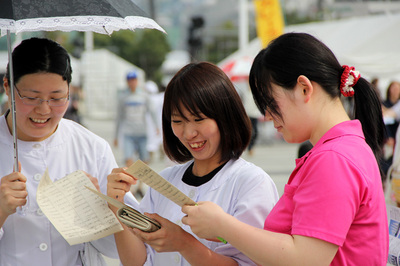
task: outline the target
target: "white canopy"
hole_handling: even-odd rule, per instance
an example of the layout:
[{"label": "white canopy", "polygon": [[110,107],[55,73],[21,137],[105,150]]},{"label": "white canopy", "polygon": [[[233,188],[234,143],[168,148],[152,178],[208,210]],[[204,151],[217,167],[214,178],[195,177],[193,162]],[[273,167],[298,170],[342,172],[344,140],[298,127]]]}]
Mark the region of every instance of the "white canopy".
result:
[{"label": "white canopy", "polygon": [[[382,93],[386,92],[386,84],[392,80],[396,80],[400,81],[400,14],[385,14],[353,18],[334,21],[329,21],[301,24],[289,26],[285,27],[285,32],[304,32],[309,33],[321,40],[334,52],[340,63],[353,66],[359,71],[364,78],[371,79],[375,77],[379,78]],[[242,57],[243,55],[250,56],[254,58],[261,49],[261,43],[259,39],[255,39],[249,43],[247,48],[236,52],[229,56],[217,65],[221,66],[229,60]]]}]

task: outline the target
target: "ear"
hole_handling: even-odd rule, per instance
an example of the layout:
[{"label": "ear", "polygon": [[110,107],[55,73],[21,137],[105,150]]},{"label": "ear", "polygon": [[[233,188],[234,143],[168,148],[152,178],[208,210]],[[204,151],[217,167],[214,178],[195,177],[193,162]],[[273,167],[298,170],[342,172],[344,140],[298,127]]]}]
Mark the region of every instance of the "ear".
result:
[{"label": "ear", "polygon": [[7,96],[10,97],[10,89],[8,81],[6,77],[4,75],[3,80],[3,87]]},{"label": "ear", "polygon": [[297,80],[297,82],[296,86],[299,91],[304,99],[304,102],[308,102],[310,100],[312,93],[313,95],[314,88],[311,82],[306,76],[302,75],[300,75]]}]

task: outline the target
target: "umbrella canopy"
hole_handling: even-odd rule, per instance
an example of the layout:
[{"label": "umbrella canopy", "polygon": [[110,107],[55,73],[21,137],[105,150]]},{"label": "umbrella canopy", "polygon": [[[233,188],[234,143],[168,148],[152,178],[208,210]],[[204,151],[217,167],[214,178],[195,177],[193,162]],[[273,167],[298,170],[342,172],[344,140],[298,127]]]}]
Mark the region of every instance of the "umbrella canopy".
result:
[{"label": "umbrella canopy", "polygon": [[130,0],[26,0],[0,0],[0,22],[1,36],[6,35],[7,31],[14,33],[33,31],[91,31],[106,34],[110,34],[114,31],[124,29],[149,28],[164,31],[155,21],[147,17],[144,11]]},{"label": "umbrella canopy", "polygon": [[242,57],[232,59],[227,61],[220,65],[221,69],[225,72],[232,82],[239,82],[248,79],[250,70],[254,59],[249,56],[240,56]]}]

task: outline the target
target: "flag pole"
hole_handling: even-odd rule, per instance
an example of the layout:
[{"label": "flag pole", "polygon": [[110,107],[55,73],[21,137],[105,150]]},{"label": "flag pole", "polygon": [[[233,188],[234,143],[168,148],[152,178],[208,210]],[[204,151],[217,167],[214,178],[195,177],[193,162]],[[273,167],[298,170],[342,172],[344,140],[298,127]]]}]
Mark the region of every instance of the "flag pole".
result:
[{"label": "flag pole", "polygon": [[248,4],[248,0],[239,0],[239,50],[243,50],[247,47],[249,40],[249,20],[248,11],[249,13]]}]

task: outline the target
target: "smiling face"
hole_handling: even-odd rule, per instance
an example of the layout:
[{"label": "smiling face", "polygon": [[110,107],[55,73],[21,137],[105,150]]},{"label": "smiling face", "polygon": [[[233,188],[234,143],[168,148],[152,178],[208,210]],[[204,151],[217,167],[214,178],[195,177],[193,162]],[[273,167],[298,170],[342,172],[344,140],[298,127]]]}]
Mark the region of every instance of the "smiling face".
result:
[{"label": "smiling face", "polygon": [[177,110],[171,114],[171,126],[174,134],[179,140],[189,151],[195,159],[195,165],[207,165],[207,168],[214,169],[220,165],[221,152],[220,143],[220,132],[217,124],[215,120],[207,117],[202,114],[198,116],[193,115],[185,108],[181,106],[182,116]]},{"label": "smiling face", "polygon": [[[16,110],[17,132],[18,139],[26,141],[41,141],[47,138],[53,134],[57,127],[59,122],[68,108],[68,102],[62,106],[49,106],[47,102],[43,102],[37,106],[27,105],[23,103],[16,90],[15,91],[15,104]],[[16,84],[21,97],[25,97],[40,98],[44,100],[63,98],[68,96],[68,83],[63,79],[61,75],[50,73],[37,73],[22,76]],[[11,104],[10,87],[6,79],[4,80],[4,84],[9,100],[9,107]],[[7,115],[7,122],[10,130],[12,127],[12,119],[11,115]]]}]

